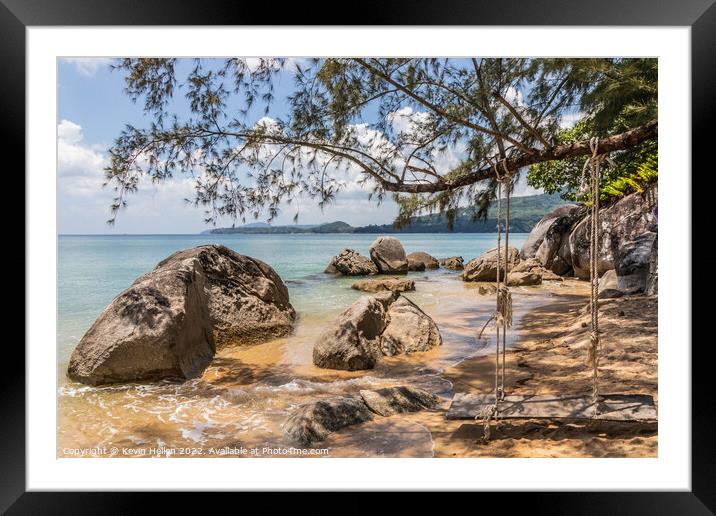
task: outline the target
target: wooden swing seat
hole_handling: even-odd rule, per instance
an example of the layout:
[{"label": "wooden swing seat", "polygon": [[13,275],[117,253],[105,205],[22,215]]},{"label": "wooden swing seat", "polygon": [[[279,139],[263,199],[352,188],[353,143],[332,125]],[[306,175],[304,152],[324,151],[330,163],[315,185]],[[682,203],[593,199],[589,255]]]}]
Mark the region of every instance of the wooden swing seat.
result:
[{"label": "wooden swing seat", "polygon": [[[596,420],[630,422],[649,422],[657,420],[657,412],[652,395],[634,394],[607,394],[601,396],[597,412],[590,396],[586,395],[579,396],[571,395],[508,395],[500,402],[498,419],[554,419],[577,420]],[[451,420],[480,418],[484,408],[494,404],[494,394],[476,394],[456,393],[445,418]]]}]

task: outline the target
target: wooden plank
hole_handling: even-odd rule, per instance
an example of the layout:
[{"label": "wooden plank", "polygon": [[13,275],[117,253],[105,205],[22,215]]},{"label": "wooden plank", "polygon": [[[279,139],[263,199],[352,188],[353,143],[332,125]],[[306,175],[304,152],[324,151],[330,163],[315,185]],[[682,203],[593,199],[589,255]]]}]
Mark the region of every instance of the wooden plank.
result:
[{"label": "wooden plank", "polygon": [[[635,395],[610,394],[602,396],[597,408],[593,405],[590,396],[530,395],[518,395],[506,396],[499,406],[499,419],[550,419],[628,421],[657,421],[657,413],[653,398],[649,395],[633,394]],[[494,404],[494,395],[456,393],[446,415],[446,419],[474,419],[482,413],[483,407]]]}]

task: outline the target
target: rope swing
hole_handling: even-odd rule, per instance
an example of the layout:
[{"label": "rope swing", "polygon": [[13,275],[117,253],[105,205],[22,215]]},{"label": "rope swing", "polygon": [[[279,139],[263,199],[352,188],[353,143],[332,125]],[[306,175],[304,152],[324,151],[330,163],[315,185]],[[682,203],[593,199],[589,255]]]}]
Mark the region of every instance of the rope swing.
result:
[{"label": "rope swing", "polygon": [[590,344],[587,364],[592,366],[592,402],[595,407],[595,416],[597,412],[600,398],[598,384],[598,376],[600,341],[599,334],[599,316],[598,290],[599,272],[598,268],[599,234],[600,223],[599,218],[600,195],[601,163],[605,160],[613,166],[613,163],[607,154],[598,154],[599,138],[594,136],[590,141],[591,156],[585,162],[582,175],[582,184],[580,190],[586,190],[586,170],[590,167],[589,185],[588,189],[591,197],[590,222],[589,226],[590,240],[590,307],[591,319]]},{"label": "rope swing", "polygon": [[[496,335],[495,364],[494,404],[485,406],[475,419],[481,418],[483,426],[483,440],[490,440],[490,419],[498,421],[500,413],[500,402],[505,399],[505,357],[508,328],[512,326],[512,295],[506,283],[509,265],[510,192],[512,176],[504,159],[500,162],[504,173],[500,174],[496,163],[492,164],[497,181],[497,237],[496,310],[490,320],[494,319]],[[592,403],[594,407],[594,416],[598,415],[600,398],[599,389],[599,354],[600,346],[598,309],[598,288],[599,219],[601,164],[605,160],[614,166],[608,154],[599,154],[599,137],[592,137],[589,142],[591,153],[583,166],[580,192],[589,193],[591,202],[589,230],[590,250],[589,254],[590,266],[590,303],[591,321],[590,342],[588,362],[592,369]],[[504,268],[501,247],[502,191],[504,186],[505,192],[506,211],[505,216],[505,241]],[[587,182],[587,169],[589,169],[589,178]],[[502,273],[504,269],[504,284]]]}]

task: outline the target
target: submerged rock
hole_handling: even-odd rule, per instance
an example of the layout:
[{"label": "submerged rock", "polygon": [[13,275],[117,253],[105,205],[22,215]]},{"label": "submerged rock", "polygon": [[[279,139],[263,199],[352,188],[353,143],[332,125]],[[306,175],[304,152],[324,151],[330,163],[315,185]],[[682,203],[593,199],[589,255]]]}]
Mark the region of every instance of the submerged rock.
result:
[{"label": "submerged rock", "polygon": [[407,258],[410,264],[411,260],[416,263],[423,263],[423,269],[434,269],[439,268],[440,265],[438,260],[429,254],[424,252],[413,252],[409,254],[408,253]]},{"label": "submerged rock", "polygon": [[370,250],[370,256],[380,272],[386,274],[404,274],[408,272],[408,261],[403,247],[399,240],[393,237],[380,237],[372,243]]},{"label": "submerged rock", "polygon": [[401,296],[391,304],[387,314],[390,320],[380,338],[380,348],[383,355],[390,356],[398,354],[426,351],[442,344],[441,336],[438,328],[434,321],[417,306],[405,297]]},{"label": "submerged rock", "polygon": [[414,412],[435,407],[438,401],[437,396],[421,389],[405,386],[378,389],[374,391],[370,390],[361,390],[360,394],[364,402],[371,411],[383,416],[391,416],[399,413]]},{"label": "submerged rock", "polygon": [[359,254],[357,251],[350,249],[345,249],[338,255],[332,258],[324,273],[342,274],[348,276],[356,276],[377,274],[379,271],[375,264],[368,258]]},{"label": "submerged rock", "polygon": [[415,290],[415,281],[402,278],[378,278],[376,279],[362,280],[352,284],[350,288],[357,290],[374,293],[387,291],[394,292],[402,292]]},{"label": "submerged rock", "polygon": [[494,284],[487,283],[483,285],[479,285],[478,289],[478,293],[481,295],[491,295],[496,293],[497,289],[496,285]]},{"label": "submerged rock", "polygon": [[68,374],[71,379],[85,384],[96,385],[121,382],[155,380],[167,378],[178,379],[192,378],[201,374],[215,354],[215,344],[206,291],[207,279],[198,261],[192,258],[168,264],[140,277],[127,289],[120,294],[105,308],[74,350],[69,363]]},{"label": "submerged rock", "polygon": [[283,425],[283,432],[292,440],[303,445],[308,445],[314,442],[324,440],[330,433],[345,427],[372,420],[374,416],[360,398],[346,397],[334,397],[309,403],[301,406],[287,418]]},{"label": "submerged rock", "polygon": [[[497,274],[497,248],[493,248],[484,253],[480,256],[470,261],[465,267],[461,277],[465,281],[495,281]],[[508,260],[510,271],[519,263],[519,252],[515,247],[510,247],[508,253]],[[504,247],[500,250],[502,265],[504,268]],[[502,274],[505,274],[503,269]]]},{"label": "submerged rock", "polygon": [[439,265],[451,270],[462,270],[464,267],[464,259],[460,256],[454,256],[452,257],[444,258],[439,260]]}]

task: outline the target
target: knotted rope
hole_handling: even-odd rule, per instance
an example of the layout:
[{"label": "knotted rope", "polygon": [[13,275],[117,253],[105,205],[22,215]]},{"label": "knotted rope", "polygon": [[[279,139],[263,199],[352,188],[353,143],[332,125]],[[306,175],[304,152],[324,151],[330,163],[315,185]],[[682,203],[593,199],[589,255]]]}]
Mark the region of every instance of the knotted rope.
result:
[{"label": "knotted rope", "polygon": [[[506,284],[506,280],[509,269],[509,228],[510,216],[509,212],[510,200],[510,188],[511,174],[506,165],[506,160],[502,159],[503,174],[499,173],[497,164],[492,164],[498,182],[497,187],[497,241],[496,256],[497,260],[496,267],[496,310],[494,315],[496,334],[494,404],[485,407],[477,417],[482,419],[484,440],[490,440],[490,420],[499,418],[499,403],[505,398],[505,356],[507,336],[507,330],[512,324],[512,300],[511,293]],[[502,187],[506,182],[505,193],[506,198],[504,272],[505,285],[502,284],[501,222],[502,216]],[[500,367],[500,353],[502,358]]]},{"label": "knotted rope", "polygon": [[598,287],[599,273],[598,264],[599,242],[599,218],[601,163],[606,160],[613,165],[613,163],[607,154],[598,154],[599,137],[592,137],[590,141],[591,156],[585,162],[582,174],[581,190],[586,190],[586,170],[590,167],[589,184],[588,190],[591,196],[591,207],[590,214],[591,218],[589,227],[590,235],[590,284],[591,288],[590,297],[591,326],[588,362],[592,367],[592,402],[595,406],[595,412],[598,408],[599,397],[598,376],[600,341],[599,334],[599,318]]}]

